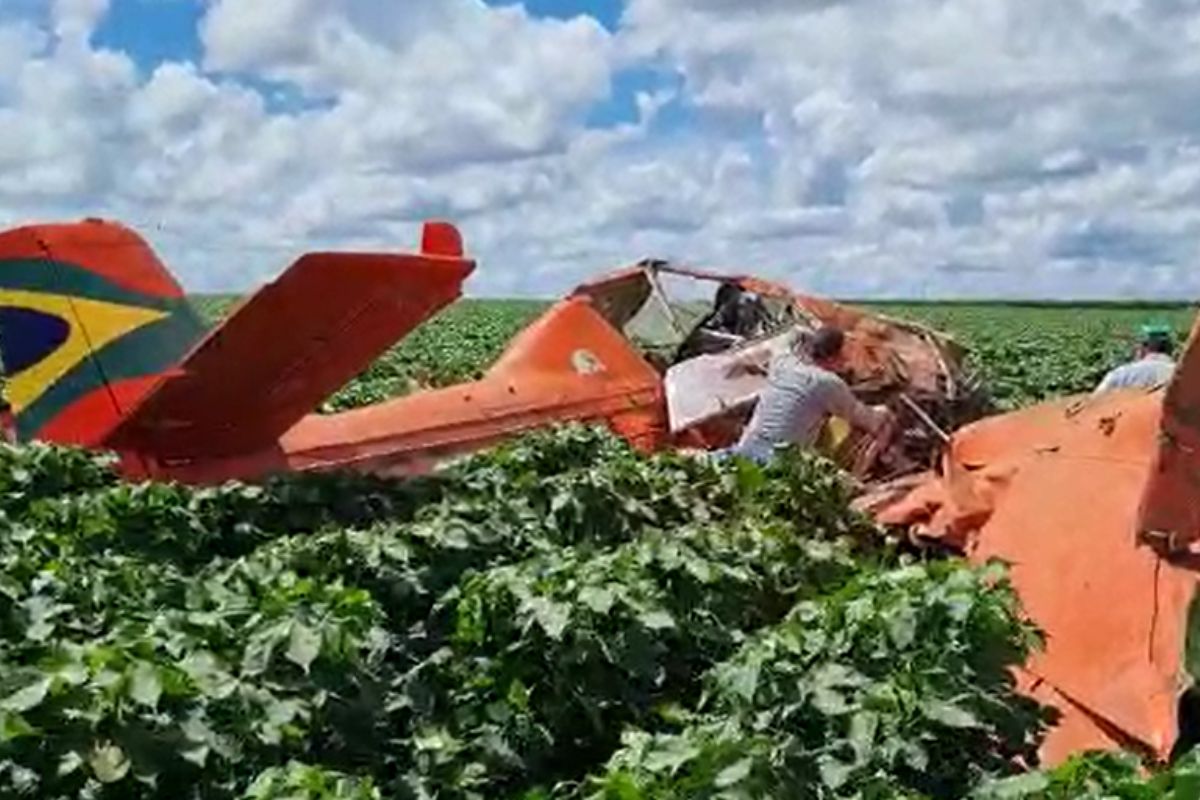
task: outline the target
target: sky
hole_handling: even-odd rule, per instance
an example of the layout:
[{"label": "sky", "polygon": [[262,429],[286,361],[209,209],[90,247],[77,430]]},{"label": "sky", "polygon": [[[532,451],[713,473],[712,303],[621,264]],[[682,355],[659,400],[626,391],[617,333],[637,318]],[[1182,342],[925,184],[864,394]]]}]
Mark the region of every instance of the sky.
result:
[{"label": "sky", "polygon": [[305,250],[414,250],[423,219],[457,223],[478,266],[466,289],[476,296],[556,296],[594,274],[650,257],[777,278],[806,293],[858,298],[1197,298],[1200,280],[1200,0],[353,0],[0,0],[0,226],[101,216],[123,221],[147,238],[191,291],[243,291],[275,276]]}]

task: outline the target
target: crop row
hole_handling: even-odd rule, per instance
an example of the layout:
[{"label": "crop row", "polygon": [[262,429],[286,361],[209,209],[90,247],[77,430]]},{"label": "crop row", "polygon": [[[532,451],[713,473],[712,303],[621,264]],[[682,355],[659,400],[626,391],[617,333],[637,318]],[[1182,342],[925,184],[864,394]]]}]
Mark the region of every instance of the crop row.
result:
[{"label": "crop row", "polygon": [[[920,321],[957,338],[970,348],[970,367],[982,377],[999,410],[1012,409],[1057,396],[1090,391],[1108,370],[1131,357],[1138,326],[1147,321],[1170,324],[1182,343],[1195,317],[1195,309],[1163,306],[1143,308],[935,304],[880,304],[874,308],[888,315]],[[501,352],[509,340],[547,306],[535,301],[467,300],[454,305],[393,348],[326,405],[328,411],[365,405],[426,387],[441,386],[478,377]],[[211,319],[219,317],[229,300],[208,300],[200,304]]]},{"label": "crop row", "polygon": [[977,305],[959,304],[881,305],[883,313],[916,320],[953,335],[970,349],[970,366],[980,374],[1000,410],[1015,409],[1044,399],[1091,391],[1108,370],[1132,358],[1139,326],[1148,322],[1167,324],[1173,329],[1180,345],[1185,341],[1196,315],[1195,309],[1179,307],[1132,308],[1093,306],[1089,307]]}]

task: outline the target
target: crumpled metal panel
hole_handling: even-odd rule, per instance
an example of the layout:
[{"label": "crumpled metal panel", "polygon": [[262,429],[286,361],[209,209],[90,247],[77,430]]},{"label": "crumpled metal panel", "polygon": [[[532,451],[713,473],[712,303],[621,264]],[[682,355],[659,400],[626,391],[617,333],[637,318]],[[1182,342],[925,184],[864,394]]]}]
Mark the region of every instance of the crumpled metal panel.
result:
[{"label": "crumpled metal panel", "polygon": [[751,405],[766,386],[766,379],[763,374],[736,369],[737,364],[745,360],[766,364],[787,350],[792,332],[788,332],[737,350],[718,354],[704,355],[674,365],[667,372],[664,379],[670,431],[674,434]]},{"label": "crumpled metal panel", "polygon": [[[978,564],[994,557],[1008,562],[1025,611],[1047,635],[1046,649],[1030,658],[1025,670],[1043,689],[1039,698],[1057,697],[1064,719],[1043,746],[1042,757],[1053,764],[1080,750],[1132,746],[1165,759],[1178,737],[1177,703],[1187,684],[1184,661],[1188,608],[1195,594],[1197,574],[1187,563],[1171,561],[1134,540],[1145,514],[1138,505],[1153,477],[1160,432],[1172,421],[1163,419],[1163,392],[1129,390],[1094,397],[1072,398],[985,420],[956,433],[940,474],[933,474],[903,497],[881,490],[859,502],[885,524],[911,526],[918,535],[938,539]],[[1181,508],[1200,502],[1200,495],[1184,491],[1175,497]],[[1193,380],[1185,368],[1177,378],[1186,386]]]},{"label": "crumpled metal panel", "polygon": [[1177,366],[1174,379],[1167,389],[1163,403],[1162,425],[1156,444],[1152,471],[1141,504],[1137,531],[1140,540],[1163,554],[1174,555],[1194,552],[1200,537],[1200,320],[1198,320]]}]

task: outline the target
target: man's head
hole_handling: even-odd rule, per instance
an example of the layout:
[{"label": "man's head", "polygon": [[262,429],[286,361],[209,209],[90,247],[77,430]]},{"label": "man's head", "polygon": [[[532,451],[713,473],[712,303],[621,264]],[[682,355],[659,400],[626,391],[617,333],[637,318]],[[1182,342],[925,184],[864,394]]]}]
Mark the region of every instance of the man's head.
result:
[{"label": "man's head", "polygon": [[840,362],[845,339],[844,333],[840,329],[830,326],[824,326],[814,332],[808,342],[808,351],[814,363],[820,366],[834,366]]},{"label": "man's head", "polygon": [[1164,325],[1146,325],[1141,328],[1138,349],[1138,357],[1144,357],[1155,354],[1160,354],[1170,356],[1174,353],[1174,343],[1171,329]]}]

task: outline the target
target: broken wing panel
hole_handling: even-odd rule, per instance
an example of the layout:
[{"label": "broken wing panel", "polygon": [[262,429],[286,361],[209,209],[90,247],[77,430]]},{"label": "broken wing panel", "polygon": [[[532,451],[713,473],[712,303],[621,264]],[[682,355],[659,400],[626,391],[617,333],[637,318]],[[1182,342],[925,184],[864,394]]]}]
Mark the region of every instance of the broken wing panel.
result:
[{"label": "broken wing panel", "polygon": [[368,407],[326,416],[310,416],[283,437],[282,446],[293,469],[325,469],[340,467],[404,469],[404,464],[435,462],[451,453],[468,452],[522,432],[570,421],[603,422],[639,447],[649,450],[662,444],[664,426],[659,375],[593,307],[587,298],[575,297],[556,304],[518,336],[482,380],[414,394]]}]

